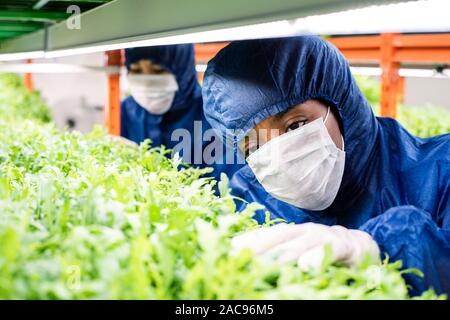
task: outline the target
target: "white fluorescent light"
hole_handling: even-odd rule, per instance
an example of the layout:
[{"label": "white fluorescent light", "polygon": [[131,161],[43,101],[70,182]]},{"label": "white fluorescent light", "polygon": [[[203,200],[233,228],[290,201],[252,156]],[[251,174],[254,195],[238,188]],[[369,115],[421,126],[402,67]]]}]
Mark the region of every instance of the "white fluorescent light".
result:
[{"label": "white fluorescent light", "polygon": [[35,59],[44,58],[46,52],[42,51],[34,51],[32,52],[10,53],[6,54],[0,54],[0,61],[12,61],[16,60]]},{"label": "white fluorescent light", "polygon": [[163,37],[145,40],[128,41],[111,44],[106,44],[88,47],[63,50],[50,51],[45,54],[45,58],[51,58],[72,55],[138,47],[191,43],[217,42],[280,37],[285,37],[304,34],[354,34],[387,32],[391,31],[400,32],[427,32],[450,31],[450,20],[447,15],[450,10],[450,0],[422,0],[397,4],[374,6],[334,13],[290,20],[283,20],[274,22],[200,32],[174,36]]},{"label": "white fluorescent light", "polygon": [[357,75],[370,76],[381,76],[381,68],[375,67],[350,67],[352,73]]},{"label": "white fluorescent light", "polygon": [[46,52],[44,56],[45,59],[49,59],[54,58],[70,56],[76,55],[80,55],[92,53],[103,52],[122,49],[123,47],[124,49],[123,44],[114,44],[110,45],[102,45],[89,47],[70,49],[51,51]]},{"label": "white fluorescent light", "polygon": [[83,73],[100,72],[104,72],[108,74],[116,73],[116,74],[120,72],[120,67],[116,67],[112,66],[104,67],[84,66],[71,64],[55,63],[47,63],[15,64],[9,64],[0,64],[0,72],[28,73],[38,74],[65,73]]}]

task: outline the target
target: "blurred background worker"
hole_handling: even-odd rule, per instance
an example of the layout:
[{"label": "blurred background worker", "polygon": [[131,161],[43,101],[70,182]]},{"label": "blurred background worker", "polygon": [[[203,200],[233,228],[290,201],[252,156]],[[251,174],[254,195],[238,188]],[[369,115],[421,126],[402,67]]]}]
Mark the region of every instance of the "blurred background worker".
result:
[{"label": "blurred background worker", "polygon": [[[235,195],[248,201],[256,201],[266,205],[273,218],[281,218],[297,224],[283,224],[243,234],[233,240],[235,247],[248,247],[260,254],[275,256],[281,261],[296,260],[301,268],[317,267],[322,262],[326,246],[331,245],[334,260],[350,265],[360,262],[366,254],[373,257],[387,254],[392,261],[402,259],[404,268],[416,268],[424,272],[423,278],[410,274],[405,275],[405,279],[412,287],[412,294],[418,294],[431,286],[438,292],[450,293],[450,134],[424,139],[413,137],[394,120],[389,118],[376,118],[353,78],[347,62],[335,47],[318,37],[296,37],[292,38],[235,42],[225,48],[208,64],[204,85],[205,112],[211,125],[226,134],[226,129],[238,130],[235,136],[236,145],[247,157],[247,165],[235,174],[231,184]],[[262,222],[262,215],[256,218]]]},{"label": "blurred background worker", "polygon": [[[151,139],[153,147],[164,145],[167,149],[172,149],[181,142],[173,137],[174,130],[183,129],[189,134],[188,148],[180,151],[180,155],[184,162],[202,167],[208,166],[214,169],[212,176],[219,180],[221,171],[231,176],[240,166],[234,165],[204,163],[203,152],[210,142],[203,139],[203,133],[211,128],[204,116],[201,89],[199,85],[195,68],[194,52],[193,45],[178,45],[134,48],[125,50],[125,62],[128,72],[128,81],[131,95],[121,103],[121,135],[125,138],[140,144],[144,139]],[[199,130],[195,130],[196,122]]]}]

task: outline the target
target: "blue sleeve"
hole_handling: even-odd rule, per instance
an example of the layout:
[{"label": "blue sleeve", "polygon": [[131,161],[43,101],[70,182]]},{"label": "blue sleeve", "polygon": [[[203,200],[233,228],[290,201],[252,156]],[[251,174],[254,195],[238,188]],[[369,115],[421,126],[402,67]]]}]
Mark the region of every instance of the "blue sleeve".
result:
[{"label": "blue sleeve", "polygon": [[121,136],[127,138],[128,138],[127,120],[125,109],[126,109],[126,100],[125,100],[121,102],[120,112],[121,122]]},{"label": "blue sleeve", "polygon": [[387,254],[391,261],[402,260],[404,268],[415,268],[421,270],[424,274],[423,278],[410,274],[404,274],[405,281],[411,286],[411,295],[418,295],[431,287],[438,293],[443,293],[450,294],[450,231],[439,228],[432,219],[430,214],[423,210],[413,206],[400,206],[389,209],[384,213],[370,220],[361,227],[361,229],[371,234],[380,247],[382,255]]}]

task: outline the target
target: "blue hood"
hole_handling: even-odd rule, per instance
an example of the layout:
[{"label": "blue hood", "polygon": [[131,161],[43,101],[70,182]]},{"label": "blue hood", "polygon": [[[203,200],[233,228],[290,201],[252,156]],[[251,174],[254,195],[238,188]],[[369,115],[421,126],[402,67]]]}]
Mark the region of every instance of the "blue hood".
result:
[{"label": "blue hood", "polygon": [[194,46],[190,44],[185,44],[181,45],[160,46],[125,49],[125,64],[128,70],[130,65],[144,59],[148,59],[155,63],[160,65],[175,76],[179,87],[169,112],[179,111],[189,108],[192,104],[194,100],[201,96],[201,89],[197,80],[197,74],[195,68]]},{"label": "blue hood", "polygon": [[220,130],[224,136],[228,133],[225,128],[242,131],[234,138],[237,142],[251,129],[264,119],[285,111],[291,107],[311,99],[317,99],[325,101],[338,112],[342,121],[346,152],[346,167],[339,197],[353,192],[361,187],[365,180],[366,164],[373,154],[378,130],[378,123],[375,116],[352,76],[347,61],[335,47],[318,37],[309,36],[293,38],[243,41],[233,43],[225,48],[209,63],[205,76],[203,91],[205,115],[212,127]]},{"label": "blue hood", "polygon": [[[346,160],[344,175],[338,194],[332,205],[322,212],[309,212],[289,205],[271,197],[258,182],[249,167],[245,166],[236,173],[231,181],[233,194],[249,202],[256,201],[265,205],[272,218],[283,218],[289,222],[300,223],[310,221],[328,224],[337,224],[366,231],[376,240],[382,253],[382,259],[386,253],[392,261],[402,260],[405,268],[416,268],[424,272],[424,278],[405,273],[405,279],[411,286],[411,294],[418,294],[432,286],[437,292],[450,294],[450,175],[450,134],[424,139],[412,136],[394,119],[375,117],[353,78],[346,60],[335,47],[319,37],[307,36],[292,38],[246,41],[233,43],[222,50],[209,64],[205,77],[203,90],[205,114],[212,127],[227,135],[226,129],[242,130],[234,137],[237,142],[252,128],[264,119],[310,99],[317,99],[327,102],[340,117],[345,142]],[[259,222],[265,222],[260,212],[256,217]]]}]

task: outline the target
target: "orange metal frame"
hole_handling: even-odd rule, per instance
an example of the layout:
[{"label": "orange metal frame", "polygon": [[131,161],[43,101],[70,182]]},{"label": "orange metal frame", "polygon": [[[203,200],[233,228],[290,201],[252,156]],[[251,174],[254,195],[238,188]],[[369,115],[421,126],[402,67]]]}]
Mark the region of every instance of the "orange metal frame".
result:
[{"label": "orange metal frame", "polygon": [[[107,104],[105,108],[105,121],[108,132],[113,135],[120,136],[121,125],[120,108],[120,100],[121,96],[120,87],[120,72],[115,74],[108,74],[108,99]],[[122,50],[116,50],[114,51],[109,51],[105,53],[105,64],[108,66],[122,66]]]},{"label": "orange metal frame", "polygon": [[[450,33],[434,34],[424,34],[410,35],[402,34],[387,33],[379,35],[361,36],[331,37],[327,39],[337,47],[351,63],[374,63],[379,64],[382,70],[381,83],[381,115],[396,118],[397,104],[399,99],[401,100],[404,94],[404,79],[400,78],[398,73],[401,63],[450,63]],[[196,44],[196,55],[197,63],[205,63],[211,59],[226,43],[217,43],[213,44]]]}]

